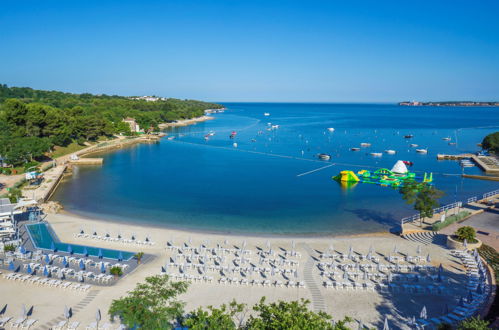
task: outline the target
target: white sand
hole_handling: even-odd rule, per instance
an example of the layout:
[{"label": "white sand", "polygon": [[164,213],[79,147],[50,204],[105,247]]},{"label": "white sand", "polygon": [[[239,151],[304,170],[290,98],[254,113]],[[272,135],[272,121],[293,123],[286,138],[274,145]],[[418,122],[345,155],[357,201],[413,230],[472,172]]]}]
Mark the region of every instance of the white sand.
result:
[{"label": "white sand", "polygon": [[[47,219],[63,242],[118,249],[136,252],[142,251],[155,257],[151,261],[141,265],[133,272],[119,281],[117,285],[109,287],[94,287],[98,292],[96,297],[74,313],[73,319],[81,322],[85,325],[93,321],[97,308],[101,309],[104,322],[108,319],[107,310],[112,300],[123,295],[148,276],[158,274],[167,260],[166,241],[171,240],[178,245],[191,239],[193,247],[209,240],[212,247],[227,240],[230,244],[239,245],[246,239],[248,249],[256,250],[255,245],[264,248],[268,239],[275,250],[280,247],[290,250],[293,239],[296,244],[296,250],[302,254],[299,267],[300,280],[302,279],[306,261],[310,258],[305,246],[324,251],[333,243],[336,250],[347,252],[350,245],[357,251],[366,254],[371,245],[378,251],[388,255],[396,244],[401,252],[408,252],[414,256],[417,244],[389,234],[366,235],[334,238],[323,237],[315,238],[284,237],[262,238],[251,236],[232,236],[191,232],[93,220],[81,218],[70,214],[50,214]],[[62,315],[65,305],[75,307],[87,294],[59,289],[40,287],[30,284],[13,282],[0,278],[0,304],[9,303],[7,315],[16,316],[20,313],[21,304],[34,305],[33,317],[40,320],[39,326],[47,323]],[[223,285],[216,283],[193,283],[186,294],[181,297],[187,304],[186,309],[190,310],[199,306],[218,305],[229,302],[234,298],[240,302],[254,304],[264,295],[270,301],[281,299],[292,300],[303,298],[312,300],[310,289],[240,286]],[[361,320],[366,324],[377,325],[384,316],[379,316],[385,309],[400,308],[400,301],[390,302],[377,292],[367,292],[339,291],[322,287],[322,280],[314,266],[314,279],[324,299],[326,310],[336,318],[348,315]],[[107,232],[115,237],[119,233],[129,238],[133,232],[140,241],[148,235],[156,244],[152,246],[140,246],[73,237],[82,228],[88,233],[95,230],[102,236]],[[435,245],[422,247],[422,255],[431,253],[433,265],[443,263],[446,270],[459,272],[461,267],[449,258],[447,250]],[[430,317],[441,315],[443,302],[437,301],[438,311],[429,309]],[[427,299],[420,296],[414,296],[415,300],[421,299],[421,303],[432,304],[431,298]],[[408,304],[414,304],[415,312],[420,305],[417,301]]]}]

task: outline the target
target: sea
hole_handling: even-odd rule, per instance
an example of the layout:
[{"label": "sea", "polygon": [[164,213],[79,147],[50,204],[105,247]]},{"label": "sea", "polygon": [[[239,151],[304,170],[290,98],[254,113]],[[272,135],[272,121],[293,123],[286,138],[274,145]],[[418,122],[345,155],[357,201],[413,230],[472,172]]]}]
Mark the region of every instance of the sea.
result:
[{"label": "sea", "polygon": [[[61,202],[66,210],[85,217],[195,231],[242,234],[305,236],[316,235],[348,235],[396,230],[402,218],[417,213],[402,200],[399,190],[374,184],[362,183],[344,186],[331,178],[343,170],[375,170],[381,168],[391,169],[398,160],[410,161],[414,165],[408,169],[420,176],[432,172],[434,186],[446,193],[440,200],[441,205],[461,201],[499,188],[499,182],[461,178],[461,174],[483,174],[478,167],[463,168],[458,161],[437,161],[437,153],[452,154],[480,151],[478,144],[488,134],[499,129],[499,109],[491,107],[407,107],[390,104],[257,103],[223,103],[227,108],[226,112],[212,115],[216,119],[189,126],[172,128],[164,131],[171,139],[164,138],[157,144],[141,144],[99,155],[104,158],[103,166],[77,166],[71,177],[63,181],[51,199]],[[362,143],[370,143],[371,147],[350,151]],[[332,156],[328,161],[317,158],[320,152]],[[382,152],[382,157],[372,157],[371,152]],[[427,154],[416,153],[417,148],[428,150]],[[389,149],[397,151],[393,156],[384,152]],[[409,140],[405,135],[414,135]]]}]

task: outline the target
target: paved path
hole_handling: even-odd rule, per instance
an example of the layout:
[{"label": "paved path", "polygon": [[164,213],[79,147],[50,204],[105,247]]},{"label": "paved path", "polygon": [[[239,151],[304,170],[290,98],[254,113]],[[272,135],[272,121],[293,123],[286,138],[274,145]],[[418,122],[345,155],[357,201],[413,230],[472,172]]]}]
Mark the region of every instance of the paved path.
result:
[{"label": "paved path", "polygon": [[304,271],[303,275],[306,286],[310,292],[312,297],[312,306],[315,312],[326,311],[326,304],[324,298],[321,293],[320,288],[317,284],[313,276],[313,269],[315,266],[314,258],[313,260],[312,256],[315,252],[306,244],[302,242],[301,246],[306,250],[309,255],[306,262],[304,266]]}]

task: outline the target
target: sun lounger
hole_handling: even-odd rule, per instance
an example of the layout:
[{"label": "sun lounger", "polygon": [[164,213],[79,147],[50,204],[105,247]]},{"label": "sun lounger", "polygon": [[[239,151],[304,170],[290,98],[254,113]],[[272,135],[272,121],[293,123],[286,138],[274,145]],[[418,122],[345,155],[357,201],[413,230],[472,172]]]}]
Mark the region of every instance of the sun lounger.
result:
[{"label": "sun lounger", "polygon": [[11,327],[12,328],[20,328],[23,323],[26,319],[25,317],[22,317],[17,319],[13,321],[12,320]]},{"label": "sun lounger", "polygon": [[64,321],[61,321],[56,325],[52,327],[52,330],[61,330],[66,326],[67,322],[67,320],[62,320]]},{"label": "sun lounger", "polygon": [[0,327],[4,327],[11,319],[13,317],[4,317],[0,319]]},{"label": "sun lounger", "polygon": [[80,324],[81,323],[77,321],[73,321],[72,323],[68,325],[67,329],[70,330],[76,330]]},{"label": "sun lounger", "polygon": [[23,324],[21,327],[21,329],[30,329],[30,328],[33,324],[37,322],[37,319],[27,319]]},{"label": "sun lounger", "polygon": [[97,326],[97,322],[93,322],[91,323],[84,329],[89,330],[93,330],[98,329]]}]

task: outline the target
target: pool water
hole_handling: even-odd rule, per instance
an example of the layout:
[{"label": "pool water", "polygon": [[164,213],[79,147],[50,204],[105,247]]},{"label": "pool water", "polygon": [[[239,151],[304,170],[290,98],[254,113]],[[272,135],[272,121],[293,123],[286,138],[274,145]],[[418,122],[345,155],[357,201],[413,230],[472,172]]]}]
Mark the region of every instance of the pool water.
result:
[{"label": "pool water", "polygon": [[131,259],[134,255],[134,253],[130,252],[94,247],[64,243],[60,242],[51,232],[48,227],[48,224],[42,223],[30,224],[26,225],[28,233],[35,247],[39,249],[50,250],[54,250],[64,252],[72,251],[71,254],[81,255],[85,255],[85,248],[88,256],[99,257],[99,249],[103,258],[116,260],[121,259],[126,261]]}]

